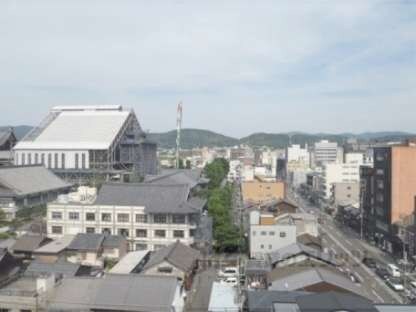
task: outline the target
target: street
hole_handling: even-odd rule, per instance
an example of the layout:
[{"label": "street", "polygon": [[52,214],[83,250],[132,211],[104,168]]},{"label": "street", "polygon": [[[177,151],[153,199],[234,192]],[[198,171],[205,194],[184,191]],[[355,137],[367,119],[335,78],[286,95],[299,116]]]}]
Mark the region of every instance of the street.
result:
[{"label": "street", "polygon": [[380,263],[386,263],[384,256],[373,247],[360,240],[356,233],[353,233],[350,229],[342,228],[334,222],[333,218],[328,215],[322,213],[320,209],[312,205],[298,195],[293,194],[289,194],[292,200],[296,201],[303,212],[312,213],[320,217],[320,230],[323,241],[323,247],[339,261],[342,265],[343,270],[347,273],[353,273],[354,277],[358,280],[365,296],[371,298],[376,302],[381,303],[403,303],[402,297],[387,286],[384,281],[377,276],[374,271],[365,266],[362,262],[362,258],[369,257],[374,258]]}]

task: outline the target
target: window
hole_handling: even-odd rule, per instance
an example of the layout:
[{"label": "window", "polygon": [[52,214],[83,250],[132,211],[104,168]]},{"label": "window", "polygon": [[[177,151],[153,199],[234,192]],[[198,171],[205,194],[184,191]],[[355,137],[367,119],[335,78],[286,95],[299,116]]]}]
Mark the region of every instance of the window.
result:
[{"label": "window", "polygon": [[52,234],[61,234],[63,233],[63,229],[62,226],[52,226],[51,231],[52,229]]},{"label": "window", "polygon": [[377,180],[377,187],[380,189],[384,189],[384,181],[382,180]]},{"label": "window", "polygon": [[261,231],[261,236],[266,236],[267,234],[267,232],[265,231]]},{"label": "window", "polygon": [[111,234],[112,232],[110,228],[103,228],[102,230],[102,234],[112,235]]},{"label": "window", "polygon": [[259,248],[264,249],[264,245],[263,244],[259,246],[261,247]]},{"label": "window", "polygon": [[167,223],[167,216],[164,214],[155,214],[154,217],[154,223],[160,224],[164,224]]},{"label": "window", "polygon": [[194,229],[190,229],[189,234],[190,237],[194,237],[195,236],[195,232],[196,230]]},{"label": "window", "polygon": [[377,175],[384,175],[384,170],[382,169],[377,169],[376,172]]},{"label": "window", "polygon": [[69,220],[79,220],[79,213],[77,212],[69,212],[68,216]]},{"label": "window", "polygon": [[270,236],[274,236],[275,234],[275,232],[274,231],[270,231],[269,234]]},{"label": "window", "polygon": [[165,238],[166,236],[166,231],[164,230],[155,230],[154,232],[154,236],[158,238]]},{"label": "window", "polygon": [[38,164],[39,162],[39,157],[38,153],[35,153],[35,162],[33,163]]},{"label": "window", "polygon": [[161,244],[155,244],[154,246],[154,250],[157,250],[165,247],[165,245]]},{"label": "window", "polygon": [[184,231],[182,230],[174,230],[173,233],[173,237],[176,238],[184,238]]},{"label": "window", "polygon": [[22,153],[22,165],[25,165],[26,163],[26,157],[25,153]]},{"label": "window", "polygon": [[28,155],[28,165],[31,165],[32,163],[32,156],[30,152]]},{"label": "window", "polygon": [[286,232],[280,232],[280,236],[281,238],[285,238],[286,236]]},{"label": "window", "polygon": [[256,231],[253,231],[252,234],[254,236],[256,236]]},{"label": "window", "polygon": [[136,245],[136,249],[137,251],[142,250],[147,250],[148,247],[147,244],[139,243],[137,244]]},{"label": "window", "polygon": [[147,215],[143,214],[136,214],[136,223],[147,223]]},{"label": "window", "polygon": [[269,250],[272,250],[272,245],[269,245]]},{"label": "window", "polygon": [[51,218],[54,220],[61,220],[62,218],[62,212],[53,211],[51,214]]},{"label": "window", "polygon": [[64,169],[65,169],[65,155],[63,152],[61,155],[61,168]]},{"label": "window", "polygon": [[118,229],[118,235],[125,236],[123,237],[128,237],[129,235],[129,231],[128,229],[120,228],[122,229]]},{"label": "window", "polygon": [[95,221],[95,213],[89,213],[91,212],[87,213],[86,214],[86,221]]},{"label": "window", "polygon": [[167,267],[168,266],[164,267],[158,267],[158,272],[160,273],[164,273],[169,274],[173,272],[173,268],[171,267]]},{"label": "window", "polygon": [[112,221],[112,217],[111,213],[102,213],[101,216],[101,221],[106,222],[110,222]]},{"label": "window", "polygon": [[178,215],[174,214],[172,217],[172,223],[175,224],[185,224],[185,215]]},{"label": "window", "polygon": [[15,165],[19,165],[19,154],[17,153],[15,153],[15,157],[14,162],[15,160]]},{"label": "window", "polygon": [[90,234],[94,234],[96,232],[94,227],[87,227],[86,229],[86,233]]},{"label": "window", "polygon": [[44,165],[45,165],[45,155],[43,152],[41,155],[41,164]]},{"label": "window", "polygon": [[82,169],[85,169],[86,167],[86,157],[84,153],[82,155]]},{"label": "window", "polygon": [[57,168],[55,169],[59,168],[58,161],[58,156],[59,158],[58,153],[55,153],[54,156],[54,168]]},{"label": "window", "polygon": [[75,155],[75,169],[79,169],[79,155],[77,152]]},{"label": "window", "polygon": [[50,154],[48,154],[48,168],[52,168],[52,155]]},{"label": "window", "polygon": [[143,229],[136,229],[136,237],[145,238],[147,237],[147,230]]},{"label": "window", "polygon": [[125,223],[129,222],[129,214],[125,213],[121,213],[117,214],[117,221],[121,223]]}]

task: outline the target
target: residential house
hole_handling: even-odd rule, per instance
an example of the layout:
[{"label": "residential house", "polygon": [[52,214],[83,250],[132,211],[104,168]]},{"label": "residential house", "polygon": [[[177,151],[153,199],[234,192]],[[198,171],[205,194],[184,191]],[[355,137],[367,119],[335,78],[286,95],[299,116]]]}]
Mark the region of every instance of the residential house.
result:
[{"label": "residential house", "polygon": [[179,242],[177,242],[156,251],[151,255],[149,260],[143,268],[142,274],[148,275],[169,276],[173,276],[184,282],[186,289],[189,289],[191,285],[193,277],[198,266],[198,260],[202,257],[200,252],[185,245]]},{"label": "residential house", "polygon": [[151,252],[146,250],[139,251],[135,251],[127,253],[108,273],[115,274],[137,274],[141,272],[148,261],[149,261]]},{"label": "residential house", "polygon": [[67,248],[72,242],[75,237],[74,235],[67,235],[56,239],[40,247],[33,251],[34,258],[40,262],[45,263],[54,263],[58,261],[58,259],[65,257],[65,253]]},{"label": "residential house", "polygon": [[219,282],[214,282],[211,291],[209,304],[208,308],[208,312],[240,312],[240,305],[238,293],[236,288],[231,286],[222,284]]},{"label": "residential house", "polygon": [[33,259],[34,253],[37,249],[51,242],[52,240],[43,235],[23,235],[17,239],[15,243],[12,248],[13,253],[16,257],[29,259]]},{"label": "residential house", "polygon": [[24,273],[24,276],[37,278],[38,277],[48,276],[53,275],[57,278],[63,278],[73,277],[77,275],[80,271],[81,265],[79,264],[71,263],[62,258],[53,263],[47,262],[42,262],[38,260],[32,261],[26,269]]}]

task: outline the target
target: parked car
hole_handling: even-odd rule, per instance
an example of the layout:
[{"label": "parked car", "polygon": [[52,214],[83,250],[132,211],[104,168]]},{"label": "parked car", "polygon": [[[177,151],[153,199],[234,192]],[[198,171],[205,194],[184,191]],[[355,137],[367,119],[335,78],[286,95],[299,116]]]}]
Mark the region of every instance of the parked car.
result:
[{"label": "parked car", "polygon": [[386,268],[382,267],[378,267],[375,272],[380,278],[385,279],[388,277],[389,277],[389,272]]},{"label": "parked car", "polygon": [[239,272],[237,267],[227,267],[225,268],[218,273],[219,277],[224,278],[233,277],[237,277],[239,276]]},{"label": "parked car", "polygon": [[389,272],[390,276],[395,278],[399,278],[401,277],[401,273],[399,269],[396,265],[392,264],[388,264],[387,267],[387,271]]},{"label": "parked car", "polygon": [[375,259],[371,258],[365,258],[361,261],[369,268],[372,269],[376,269],[377,267],[377,263]]},{"label": "parked car", "polygon": [[402,292],[404,291],[404,287],[400,279],[396,278],[389,278],[391,279],[387,279],[387,284],[394,290],[398,292]]}]

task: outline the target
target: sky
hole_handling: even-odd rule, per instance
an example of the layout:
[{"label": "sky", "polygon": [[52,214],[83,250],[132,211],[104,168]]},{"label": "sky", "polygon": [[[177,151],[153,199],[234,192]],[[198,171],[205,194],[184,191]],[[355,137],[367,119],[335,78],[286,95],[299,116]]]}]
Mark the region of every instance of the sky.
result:
[{"label": "sky", "polygon": [[207,129],[229,135],[240,137],[256,132],[281,132],[294,131],[315,132],[416,131],[416,0],[301,0],[297,1],[169,0],[98,1],[82,0],[1,0],[0,5],[0,125],[37,125],[53,105],[90,105],[117,104],[134,109],[143,128],[155,133],[175,129],[177,103],[182,101],[184,109],[183,127]]}]

